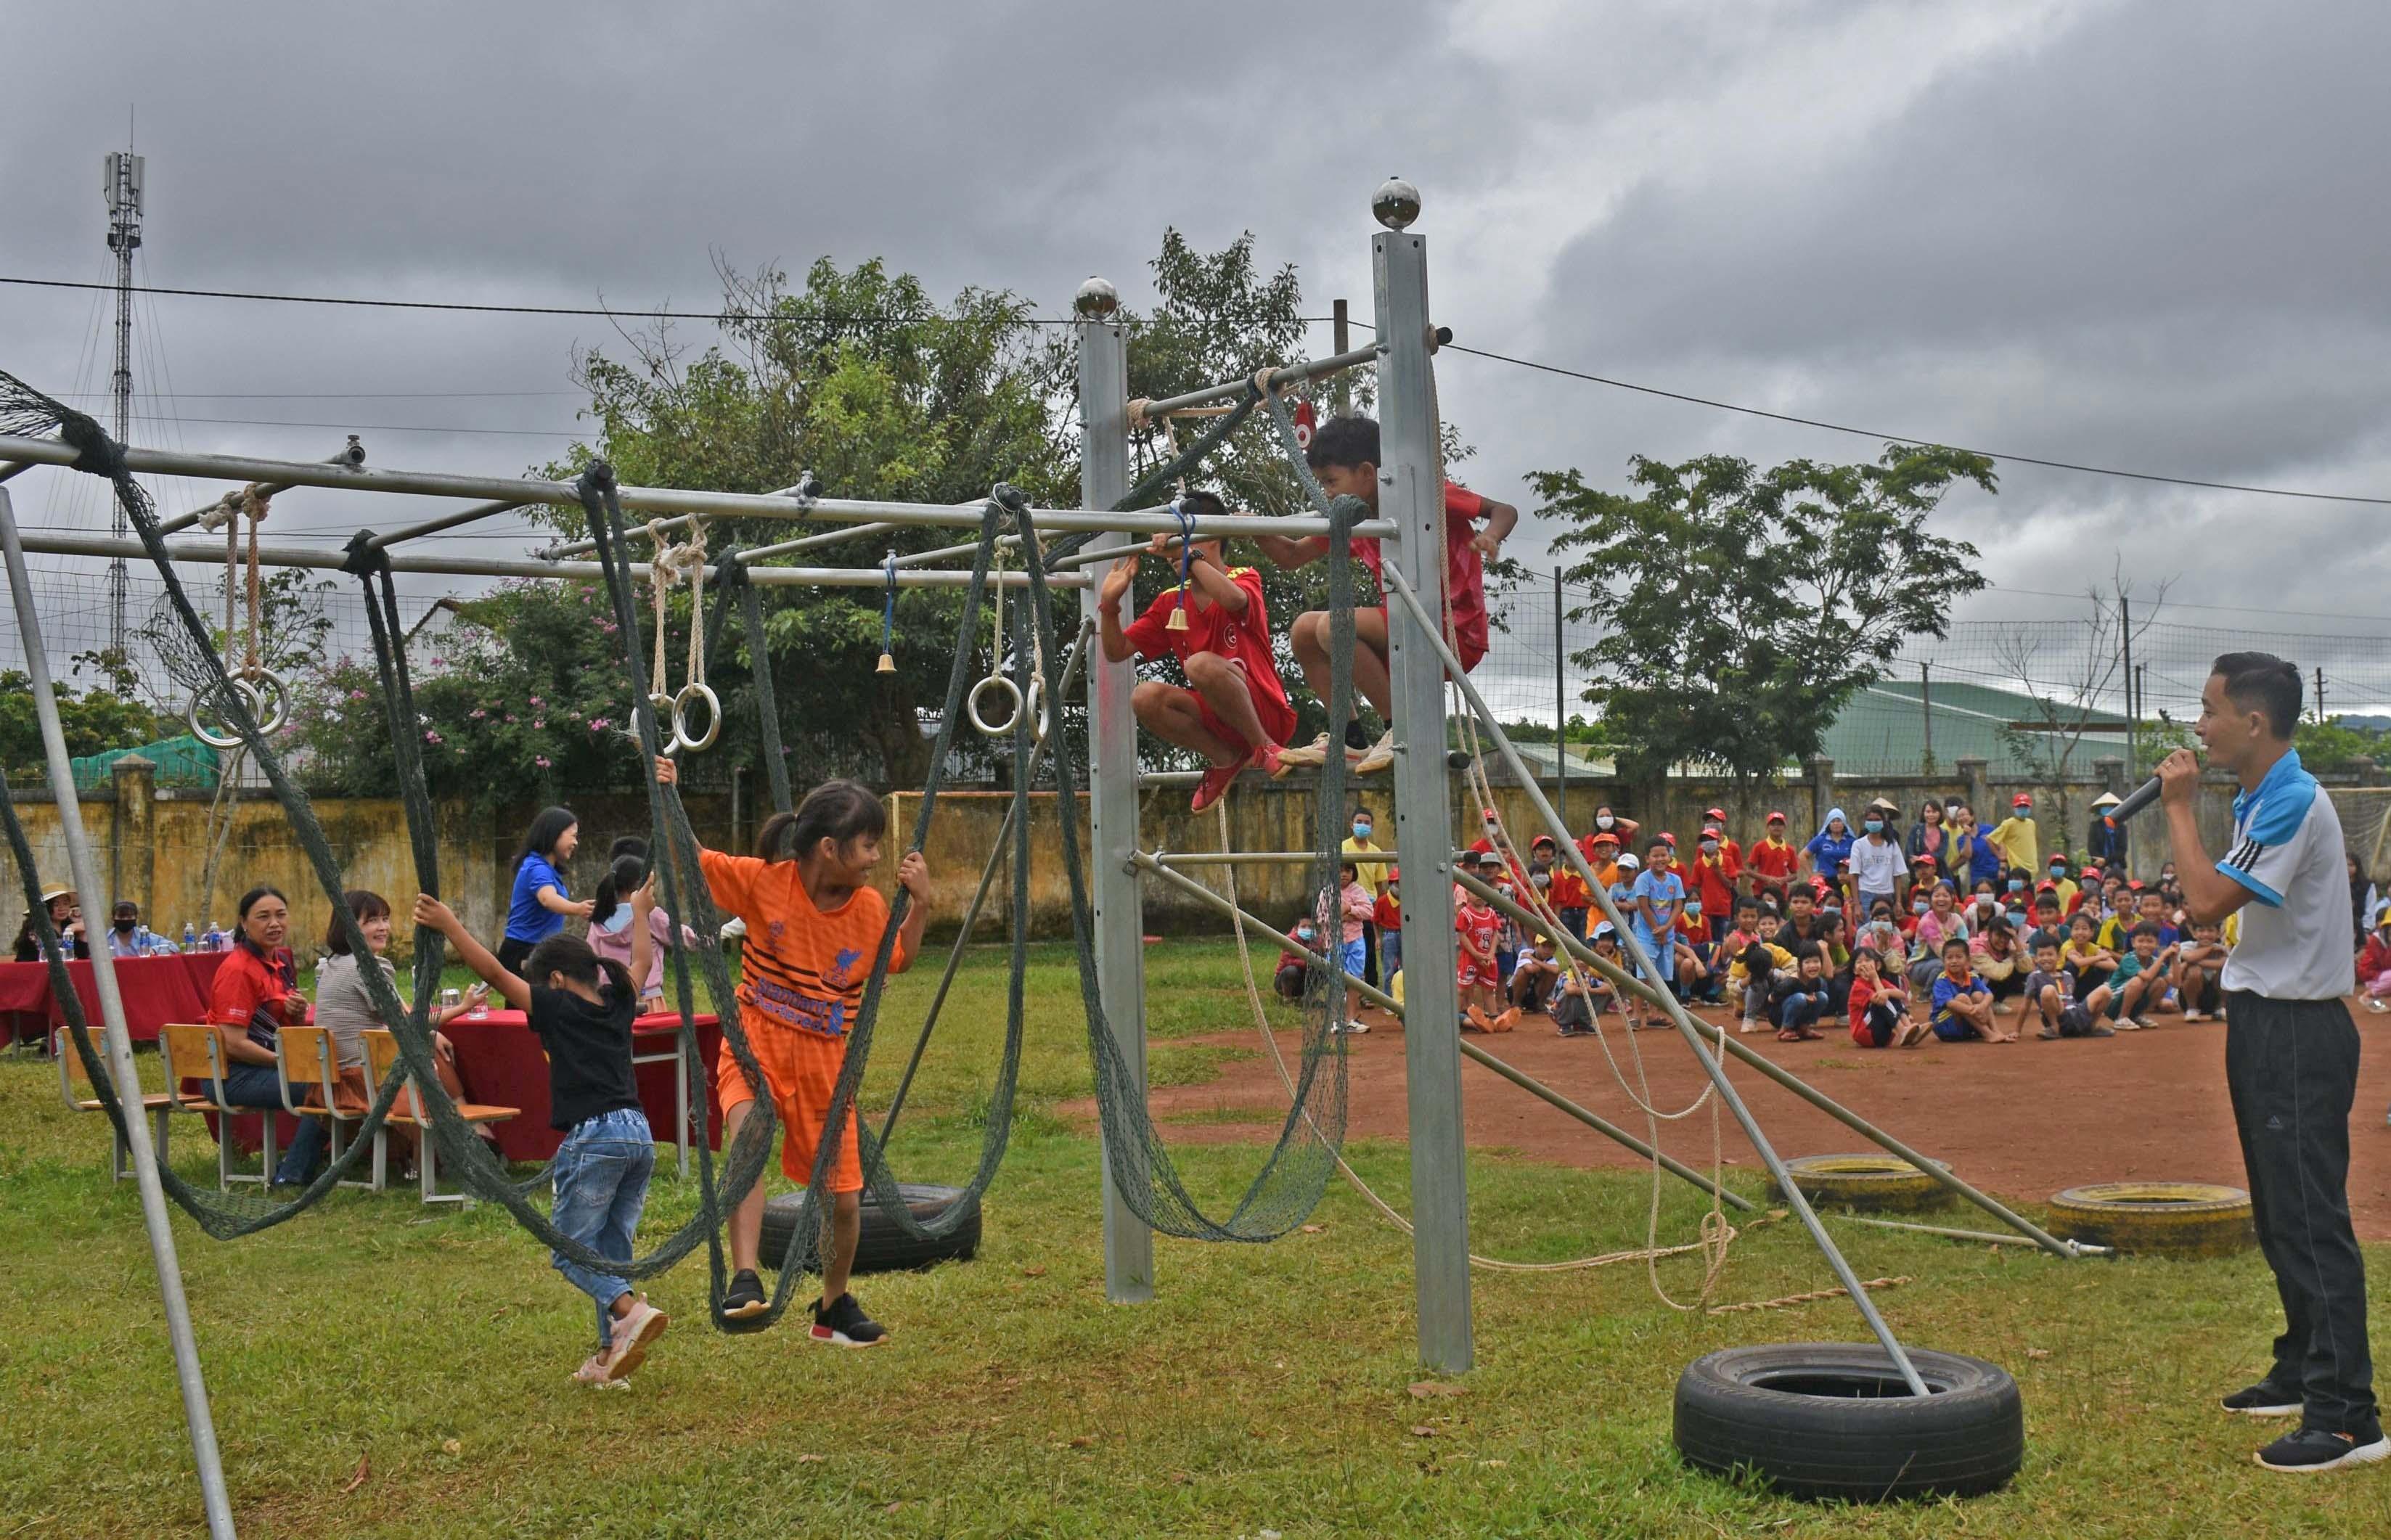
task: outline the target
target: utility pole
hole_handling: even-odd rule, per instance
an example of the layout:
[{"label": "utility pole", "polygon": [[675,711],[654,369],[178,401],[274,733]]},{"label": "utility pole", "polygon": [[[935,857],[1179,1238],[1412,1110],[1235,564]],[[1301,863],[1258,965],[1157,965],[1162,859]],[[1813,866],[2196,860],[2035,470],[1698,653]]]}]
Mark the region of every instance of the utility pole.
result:
[{"label": "utility pole", "polygon": [[2324,679],[2320,665],[2315,668],[2315,705],[2316,721],[2321,726],[2326,720]]},{"label": "utility pole", "polygon": [[[132,362],[133,332],[133,253],[140,245],[145,158],[128,149],[105,156],[104,190],[110,216],[107,243],[116,259],[116,360],[111,387],[114,405],[114,434],[119,444],[129,442],[133,389]],[[126,661],[126,618],[129,581],[127,560],[120,555],[110,564],[109,583],[111,652],[120,665]],[[121,541],[129,535],[123,504],[114,503],[112,536]]]},{"label": "utility pole", "polygon": [[2126,689],[2128,747],[2127,763],[2129,770],[2139,764],[2139,715],[2134,686],[2136,670],[2131,653],[2132,630],[2130,616],[2130,602],[2120,586],[2118,589],[2123,672]]},{"label": "utility pole", "polygon": [[[1351,349],[1349,306],[1347,299],[1338,298],[1332,304],[1332,352],[1339,356]],[[1334,413],[1339,417],[1351,416],[1351,370],[1339,369],[1335,379],[1334,389]]]},{"label": "utility pole", "polygon": [[1556,605],[1555,623],[1556,718],[1556,768],[1557,783],[1557,812],[1564,826],[1568,824],[1566,734],[1568,718],[1564,622],[1565,615],[1562,568],[1556,566],[1553,575]]},{"label": "utility pole", "polygon": [[1923,740],[1922,752],[1924,773],[1932,774],[1935,765],[1932,740],[1932,724],[1931,692],[1931,663],[1921,660],[1919,665],[1921,718]]}]

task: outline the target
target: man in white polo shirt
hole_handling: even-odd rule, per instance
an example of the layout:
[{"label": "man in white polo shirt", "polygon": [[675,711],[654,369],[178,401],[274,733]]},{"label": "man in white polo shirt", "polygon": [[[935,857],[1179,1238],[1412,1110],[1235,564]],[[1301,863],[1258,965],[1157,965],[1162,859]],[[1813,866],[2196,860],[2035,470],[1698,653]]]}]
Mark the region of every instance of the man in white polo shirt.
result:
[{"label": "man in white polo shirt", "polygon": [[2303,692],[2295,666],[2260,652],[2218,656],[2204,687],[2196,730],[2212,763],[2237,776],[2232,848],[2213,865],[2204,848],[2194,815],[2201,765],[2189,750],[2176,750],[2159,767],[2172,850],[2192,924],[2216,924],[2241,911],[2240,940],[2222,969],[2228,1017],[2225,1069],[2262,1250],[2275,1276],[2288,1327],[2273,1343],[2273,1365],[2264,1380],[2223,1399],[2225,1409],[2260,1417],[2302,1415],[2302,1427],[2257,1452],[2262,1467],[2296,1472],[2335,1469],[2391,1457],[2372,1385],[2363,1264],[2347,1203],[2348,1126],[2359,1061],[2359,1034],[2344,998],[2355,988],[2344,839],[2334,807],[2291,747]]}]

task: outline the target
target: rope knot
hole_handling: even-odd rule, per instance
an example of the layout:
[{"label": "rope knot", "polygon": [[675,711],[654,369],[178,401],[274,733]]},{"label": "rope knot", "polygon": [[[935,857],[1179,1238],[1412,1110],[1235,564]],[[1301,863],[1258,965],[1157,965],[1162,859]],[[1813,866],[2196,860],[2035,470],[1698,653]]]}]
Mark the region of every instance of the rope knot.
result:
[{"label": "rope knot", "polygon": [[373,531],[361,529],[353,536],[344,548],[347,554],[340,570],[349,575],[363,577],[370,576],[389,570],[390,563],[387,549],[372,545]]},{"label": "rope knot", "polygon": [[59,438],[78,449],[78,457],[71,464],[72,469],[118,480],[127,475],[123,446],[113,440],[97,420],[71,408],[58,407]]}]

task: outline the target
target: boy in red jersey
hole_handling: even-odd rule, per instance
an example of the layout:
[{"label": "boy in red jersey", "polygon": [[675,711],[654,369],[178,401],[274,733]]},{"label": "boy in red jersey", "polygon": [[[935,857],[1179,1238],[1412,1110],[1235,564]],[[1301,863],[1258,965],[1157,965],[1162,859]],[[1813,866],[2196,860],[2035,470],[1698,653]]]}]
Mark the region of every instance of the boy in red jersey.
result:
[{"label": "boy in red jersey", "polygon": [[[1474,669],[1488,647],[1488,615],[1482,573],[1518,521],[1519,511],[1448,481],[1444,483],[1449,618],[1456,651],[1465,669]],[[1320,425],[1306,451],[1306,462],[1329,497],[1356,496],[1376,513],[1378,507],[1379,426],[1373,419],[1340,416]],[[1393,766],[1393,739],[1387,609],[1354,610],[1353,685],[1390,726],[1367,753],[1348,749],[1357,774],[1380,773]],[[1320,610],[1298,616],[1290,631],[1294,651],[1308,683],[1324,703],[1331,699],[1330,614]],[[1256,537],[1264,553],[1284,568],[1301,567],[1327,553],[1327,538]],[[1345,724],[1336,723],[1313,745],[1288,750],[1280,758],[1281,766],[1319,766]],[[1351,554],[1376,577],[1382,573],[1379,540],[1356,537],[1351,542]],[[1406,575],[1423,590],[1441,575],[1415,566]]]},{"label": "boy in red jersey", "polygon": [[[1172,629],[1168,622],[1182,606],[1182,589],[1174,582],[1125,628],[1120,622],[1120,602],[1134,580],[1135,562],[1118,562],[1099,592],[1100,635],[1105,657],[1114,663],[1169,654],[1178,659],[1189,684],[1184,688],[1159,680],[1141,681],[1131,694],[1136,718],[1158,738],[1203,755],[1208,763],[1190,805],[1198,813],[1211,807],[1248,765],[1276,774],[1280,745],[1295,728],[1296,717],[1276,669],[1260,576],[1254,568],[1228,566],[1221,538],[1194,541],[1188,561],[1184,629]],[[1183,494],[1180,506],[1191,513],[1217,518],[1227,511],[1217,496],[1200,491]],[[1151,552],[1177,563],[1180,542],[1175,536],[1157,536]]]}]

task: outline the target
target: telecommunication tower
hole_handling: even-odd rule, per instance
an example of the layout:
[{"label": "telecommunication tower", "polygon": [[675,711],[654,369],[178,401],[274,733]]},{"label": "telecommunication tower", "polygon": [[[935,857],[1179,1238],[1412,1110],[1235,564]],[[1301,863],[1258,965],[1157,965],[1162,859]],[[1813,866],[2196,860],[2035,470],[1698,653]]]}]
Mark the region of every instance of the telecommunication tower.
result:
[{"label": "telecommunication tower", "polygon": [[[129,443],[133,391],[133,253],[140,246],[145,158],[129,150],[109,153],[105,158],[104,188],[110,217],[107,243],[116,259],[116,361],[112,382],[115,437],[119,443]],[[120,555],[110,568],[110,646],[119,660],[126,657],[126,615],[129,581],[127,562]],[[112,533],[120,540],[128,535],[126,517],[120,503],[113,513]]]}]

